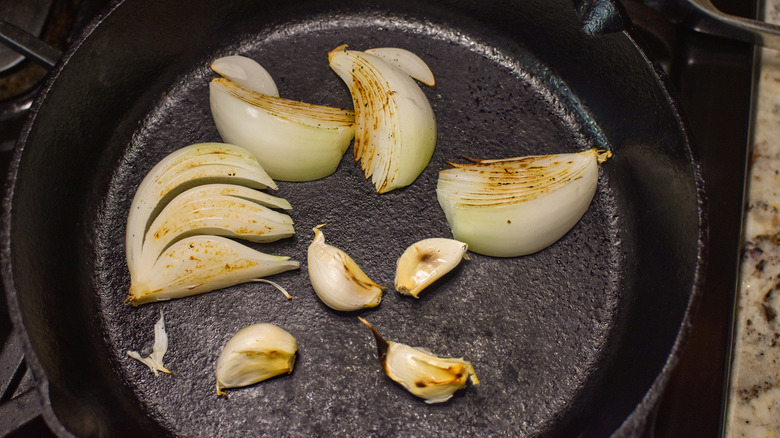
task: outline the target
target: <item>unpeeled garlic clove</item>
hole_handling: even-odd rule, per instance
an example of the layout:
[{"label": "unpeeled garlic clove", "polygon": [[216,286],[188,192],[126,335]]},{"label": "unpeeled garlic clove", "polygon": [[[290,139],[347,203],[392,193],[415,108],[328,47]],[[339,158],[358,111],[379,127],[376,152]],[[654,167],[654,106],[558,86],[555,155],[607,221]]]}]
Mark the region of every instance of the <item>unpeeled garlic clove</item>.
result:
[{"label": "unpeeled garlic clove", "polygon": [[398,260],[395,281],[395,288],[399,293],[417,298],[421,291],[456,267],[463,258],[469,259],[466,254],[467,244],[453,239],[441,238],[429,238],[417,242],[407,248]]},{"label": "unpeeled garlic clove", "polygon": [[325,243],[324,235],[320,230],[323,224],[313,228],[315,236],[308,249],[308,268],[311,284],[321,301],[332,309],[342,311],[352,311],[364,308],[377,306],[381,300],[383,287],[376,284],[367,276],[350,256],[340,249]]},{"label": "unpeeled garlic clove", "polygon": [[216,389],[218,395],[227,396],[222,389],[247,386],[286,373],[292,373],[298,349],[296,339],[288,332],[275,325],[266,323],[260,323],[248,326],[237,332],[225,345],[218,358],[216,366]]},{"label": "unpeeled garlic clove", "polygon": [[375,337],[377,344],[379,359],[387,375],[414,395],[424,399],[428,404],[440,403],[449,400],[456,391],[464,387],[469,379],[473,385],[478,385],[479,381],[471,363],[461,358],[452,358],[436,356],[425,350],[390,341],[385,341],[375,328],[363,318],[358,319],[371,329]]}]

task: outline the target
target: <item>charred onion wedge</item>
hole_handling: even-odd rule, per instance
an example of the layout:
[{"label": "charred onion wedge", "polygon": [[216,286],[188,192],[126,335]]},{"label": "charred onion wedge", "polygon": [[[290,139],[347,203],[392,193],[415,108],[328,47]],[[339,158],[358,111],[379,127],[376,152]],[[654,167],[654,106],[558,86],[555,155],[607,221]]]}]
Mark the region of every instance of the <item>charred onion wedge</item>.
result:
[{"label": "charred onion wedge", "polygon": [[455,167],[440,171],[436,193],[455,239],[467,243],[470,251],[490,256],[509,257],[529,254],[542,250],[564,236],[580,219],[587,210],[596,191],[599,164],[611,156],[611,152],[593,149],[577,153],[521,157],[491,160],[473,160],[469,163],[449,163]]},{"label": "charred onion wedge", "polygon": [[426,96],[412,78],[409,72],[433,85],[433,76],[425,63],[416,55],[406,50],[389,48],[374,49],[374,53],[348,50],[345,44],[329,52],[329,62],[331,67],[347,85],[352,95],[356,124],[354,147],[355,160],[360,162],[366,178],[370,177],[377,193],[383,193],[412,184],[429,163],[435,147],[437,130],[434,112]]}]

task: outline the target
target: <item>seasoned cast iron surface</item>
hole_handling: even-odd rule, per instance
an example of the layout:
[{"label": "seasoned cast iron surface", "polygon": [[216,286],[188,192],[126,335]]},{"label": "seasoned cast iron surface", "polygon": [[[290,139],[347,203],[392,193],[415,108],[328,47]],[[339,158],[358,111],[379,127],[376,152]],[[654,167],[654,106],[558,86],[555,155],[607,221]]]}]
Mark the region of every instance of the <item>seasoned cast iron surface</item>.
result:
[{"label": "seasoned cast iron surface", "polygon": [[[239,436],[279,433],[290,436],[375,435],[484,435],[510,430],[521,435],[540,431],[584,397],[583,386],[600,377],[597,369],[621,295],[617,266],[622,263],[613,205],[603,179],[591,209],[565,239],[535,256],[501,259],[475,255],[416,301],[392,291],[395,262],[406,247],[419,239],[451,235],[434,193],[438,172],[463,155],[488,158],[575,151],[596,147],[581,120],[556,102],[555,91],[544,87],[533,59],[502,59],[502,55],[444,28],[374,16],[318,18],[250,36],[233,46],[203,54],[175,84],[170,84],[142,123],[117,168],[96,220],[95,279],[108,342],[113,351],[117,370],[151,416],[176,433],[184,435]],[[327,65],[327,52],[344,42],[357,49],[385,46],[405,47],[419,54],[436,74],[437,86],[423,88],[436,113],[439,132],[437,148],[429,166],[411,187],[378,196],[352,159],[350,148],[334,176],[308,183],[281,183],[277,194],[291,201],[297,233],[292,239],[255,247],[272,254],[287,255],[302,262],[302,270],[273,277],[295,296],[290,302],[268,284],[246,284],[198,296],[135,308],[123,304],[129,279],[124,258],[124,224],[135,188],[149,169],[166,154],[192,142],[221,141],[210,117],[208,99],[209,61],[219,56],[236,53],[250,56],[265,66],[276,80],[282,97],[351,109],[349,91]],[[386,377],[378,364],[372,335],[355,317],[360,314],[374,324],[386,338],[472,361],[482,384],[459,392],[449,403],[431,406],[414,397]],[[259,321],[277,324],[296,336],[300,350],[293,374],[229,393],[229,400],[215,396],[214,364],[222,346],[240,328]],[[347,251],[377,283],[389,286],[380,307],[360,313],[336,313],[319,302],[306,275],[306,249],[313,235],[311,227],[324,222],[326,241]],[[153,325],[163,311],[170,341],[165,363],[174,374],[154,377],[145,366],[125,356],[125,351],[151,348]]]}]

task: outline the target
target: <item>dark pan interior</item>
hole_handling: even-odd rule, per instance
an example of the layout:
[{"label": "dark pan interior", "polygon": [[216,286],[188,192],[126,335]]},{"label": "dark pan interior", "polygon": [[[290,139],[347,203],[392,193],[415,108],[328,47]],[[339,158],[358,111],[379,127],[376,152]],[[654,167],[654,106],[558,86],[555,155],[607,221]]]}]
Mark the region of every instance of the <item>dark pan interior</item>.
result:
[{"label": "dark pan interior", "polygon": [[[617,430],[628,433],[645,422],[664,380],[700,265],[697,176],[680,118],[652,67],[625,32],[598,34],[600,22],[579,16],[569,1],[494,2],[488,6],[462,2],[221,2],[217,1],[171,2],[149,0],[118,5],[56,72],[26,137],[6,210],[6,273],[12,269],[15,292],[10,299],[32,350],[33,369],[50,401],[49,423],[79,435],[316,436],[362,436],[605,435]],[[348,90],[327,64],[327,52],[345,42],[355,49],[397,45],[419,54],[436,74],[436,87],[422,87],[436,112],[439,134],[433,161],[413,185],[378,197],[352,160],[350,147],[335,175],[308,183],[281,183],[277,194],[291,201],[296,237],[256,248],[302,261],[302,270],[273,277],[295,296],[290,302],[268,284],[246,284],[198,296],[134,308],[123,303],[130,282],[124,257],[124,225],[134,190],[151,167],[170,151],[194,142],[221,141],[210,117],[208,102],[209,61],[227,54],[244,54],[261,62],[276,80],[282,97],[351,108]],[[391,290],[396,259],[408,245],[422,238],[451,235],[434,193],[438,172],[461,155],[490,158],[577,151],[593,147],[613,149],[615,156],[602,166],[595,200],[579,224],[559,242],[535,255],[506,260],[475,255],[415,301]],[[389,380],[380,369],[371,333],[356,319],[361,314],[389,339],[472,361],[482,384],[459,392],[447,404],[426,405]],[[227,400],[215,394],[214,365],[222,345],[240,328],[255,322],[272,322],[296,336],[301,350],[293,374],[230,392]],[[313,226],[322,223],[327,241],[347,251],[377,283],[390,286],[379,308],[354,314],[333,312],[318,301],[307,279],[305,258]],[[146,367],[126,356],[126,350],[150,351],[154,324],[162,310],[171,344],[164,360],[174,374],[154,377]]]}]

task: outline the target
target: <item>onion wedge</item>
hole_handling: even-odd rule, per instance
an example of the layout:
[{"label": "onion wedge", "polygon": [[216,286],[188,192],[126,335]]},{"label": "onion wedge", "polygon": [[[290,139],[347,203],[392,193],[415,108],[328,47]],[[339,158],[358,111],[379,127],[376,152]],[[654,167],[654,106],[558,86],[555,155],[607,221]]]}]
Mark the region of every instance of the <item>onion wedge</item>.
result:
[{"label": "onion wedge", "polygon": [[364,53],[370,54],[379,57],[395,66],[397,68],[406,73],[411,77],[429,86],[435,86],[435,81],[434,76],[427,64],[417,55],[405,49],[389,47],[376,48],[365,50]]},{"label": "onion wedge", "polygon": [[[433,74],[428,78],[425,70],[429,70],[422,60],[405,50],[388,48],[374,49],[375,54],[347,49],[345,44],[329,52],[329,62],[331,67],[345,83],[351,92],[355,111],[356,129],[354,147],[355,160],[360,162],[366,178],[370,177],[377,193],[383,193],[412,184],[429,163],[435,147],[437,132],[435,116],[432,108],[425,95],[409,74],[410,70],[416,76],[433,83]],[[419,62],[409,61],[416,57]],[[386,61],[389,57],[395,61]]]},{"label": "onion wedge", "polygon": [[127,300],[130,304],[137,305],[155,301],[161,301],[203,293],[250,281],[259,278],[299,268],[300,262],[289,260],[289,257],[264,254],[230,239],[218,236],[200,235],[185,238],[176,242],[166,249],[156,261],[142,283],[131,284],[130,295]]},{"label": "onion wedge", "polygon": [[256,199],[264,199],[263,192],[240,186],[220,184],[210,184],[192,188],[180,194],[166,205],[150,226],[146,234],[142,251],[142,272],[149,270],[165,248],[173,242],[189,235],[198,234],[220,235],[258,242],[271,242],[294,235],[293,221],[288,215],[274,211],[260,204]]},{"label": "onion wedge", "polygon": [[154,166],[140,184],[132,201],[126,227],[126,254],[128,266],[132,279],[136,278],[138,273],[138,259],[141,255],[144,238],[147,229],[156,216],[171,199],[188,188],[205,183],[229,183],[260,189],[268,188],[277,189],[276,184],[248,151],[230,144],[218,143],[201,143],[184,147],[171,153]]},{"label": "onion wedge", "polygon": [[[267,92],[265,84],[253,89],[252,71],[262,78],[261,82],[267,82],[266,71],[252,60],[238,61],[233,57],[231,61],[218,60],[211,66],[218,74],[230,69],[231,76],[215,78],[210,83],[210,104],[213,119],[222,138],[227,142],[241,146],[251,151],[269,174],[276,180],[289,181],[310,181],[326,177],[334,172],[354,136],[355,131],[354,112],[347,110],[284,99]],[[241,74],[237,75],[235,70],[240,70]],[[242,80],[236,81],[236,76]]]},{"label": "onion wedge", "polygon": [[611,156],[611,152],[592,149],[578,153],[538,156],[530,156],[496,160],[474,160],[466,164],[449,163],[455,167],[440,171],[437,189],[437,198],[444,212],[455,239],[467,243],[469,250],[485,255],[501,257],[511,257],[529,254],[542,250],[564,236],[581,218],[589,206],[596,191],[599,164]]},{"label": "onion wedge", "polygon": [[272,96],[279,97],[278,89],[271,75],[258,63],[251,58],[235,55],[220,58],[212,62],[211,69],[223,77],[248,90]]},{"label": "onion wedge", "polygon": [[256,190],[277,186],[249,152],[237,146],[227,144],[209,143],[192,145],[173,152],[158,163],[143,180],[134,197],[128,219],[126,235],[127,261],[131,276],[130,294],[126,301],[135,305],[205,292],[299,267],[299,263],[284,257],[267,255],[220,236],[235,237],[257,242],[268,242],[291,236],[294,232],[292,219],[286,214],[275,211],[270,208],[291,209],[290,203],[281,198]]}]

